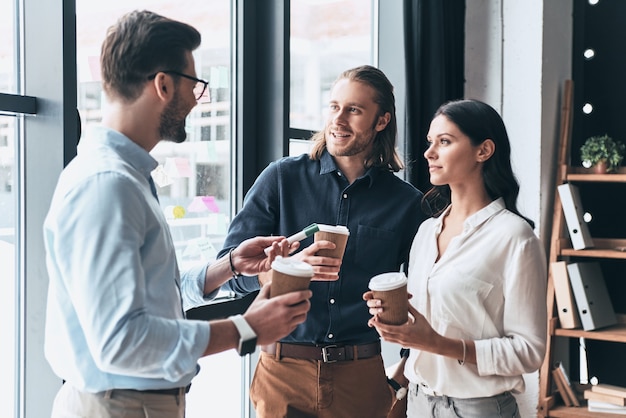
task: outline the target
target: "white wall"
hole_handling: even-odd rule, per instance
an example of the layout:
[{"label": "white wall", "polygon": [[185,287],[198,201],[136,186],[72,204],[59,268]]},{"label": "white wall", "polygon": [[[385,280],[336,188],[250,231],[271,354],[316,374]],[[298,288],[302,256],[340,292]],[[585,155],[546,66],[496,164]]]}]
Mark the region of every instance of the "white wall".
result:
[{"label": "white wall", "polygon": [[554,150],[558,139],[560,97],[563,81],[571,76],[572,0],[521,1],[513,0],[468,0],[466,16],[466,77],[465,96],[485,101],[498,110],[505,121],[512,145],[512,163],[520,184],[519,209],[536,222],[540,236],[547,245],[551,225],[554,190],[555,156]]},{"label": "white wall", "polygon": [[[466,14],[466,75],[465,97],[486,101],[500,112],[506,124],[512,147],[512,164],[521,186],[518,205],[521,212],[536,222],[538,234],[548,249],[552,219],[556,166],[556,148],[558,141],[560,114],[560,98],[564,80],[571,77],[572,9],[572,0],[468,0]],[[526,376],[527,392],[518,398],[523,417],[536,416],[538,389],[538,372]]]}]

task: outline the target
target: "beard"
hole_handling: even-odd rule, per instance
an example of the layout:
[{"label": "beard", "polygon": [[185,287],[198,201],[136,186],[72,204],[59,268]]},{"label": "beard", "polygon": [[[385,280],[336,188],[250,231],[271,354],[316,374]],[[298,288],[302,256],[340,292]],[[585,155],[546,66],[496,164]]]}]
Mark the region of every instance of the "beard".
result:
[{"label": "beard", "polygon": [[339,146],[332,141],[334,140],[328,138],[333,136],[331,133],[327,131],[326,136],[326,146],[329,153],[335,157],[346,157],[358,155],[371,152],[372,145],[376,137],[377,133],[373,128],[371,131],[360,132],[354,134],[354,137],[350,143]]},{"label": "beard", "polygon": [[327,145],[329,152],[332,156],[339,157],[343,157],[359,155],[370,148],[372,142],[370,136],[370,140],[366,141],[359,140],[358,142],[355,142],[346,147],[338,147],[333,144],[329,146]]},{"label": "beard", "polygon": [[159,127],[159,132],[160,138],[177,143],[185,142],[187,135],[185,128],[185,124],[187,113],[183,110],[180,98],[177,93],[174,98],[167,106],[161,115]]}]

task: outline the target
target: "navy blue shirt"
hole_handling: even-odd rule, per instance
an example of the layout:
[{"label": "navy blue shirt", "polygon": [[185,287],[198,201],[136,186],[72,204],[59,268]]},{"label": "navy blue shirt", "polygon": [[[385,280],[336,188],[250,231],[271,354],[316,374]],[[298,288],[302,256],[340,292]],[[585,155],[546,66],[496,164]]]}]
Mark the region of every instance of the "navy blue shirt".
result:
[{"label": "navy blue shirt", "polygon": [[[313,223],[348,226],[350,233],[338,281],[312,281],[310,285],[313,294],[307,320],[281,341],[326,344],[356,344],[376,341],[379,337],[375,329],[366,325],[371,316],[362,295],[367,291],[370,278],[384,272],[399,271],[403,263],[407,262],[411,244],[419,225],[426,218],[420,207],[423,193],[388,170],[374,167],[350,184],[337,167],[332,157],[326,150],[319,161],[313,160],[306,154],[296,157],[286,157],[272,163],[260,174],[246,196],[243,207],[231,223],[221,256],[244,240],[256,236],[282,235],[289,236]],[[225,283],[224,288],[241,295],[260,289],[257,277],[242,277]],[[301,249],[313,244],[313,236],[301,241]]]}]

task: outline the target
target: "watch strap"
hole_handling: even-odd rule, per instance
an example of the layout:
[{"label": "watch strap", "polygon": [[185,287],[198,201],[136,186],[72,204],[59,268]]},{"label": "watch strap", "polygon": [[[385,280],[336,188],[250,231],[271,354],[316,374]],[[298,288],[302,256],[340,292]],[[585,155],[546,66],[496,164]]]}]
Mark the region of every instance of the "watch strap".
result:
[{"label": "watch strap", "polygon": [[243,355],[248,354],[254,352],[256,348],[256,342],[257,336],[253,329],[250,326],[242,315],[238,314],[229,317],[228,319],[232,321],[236,328],[240,336],[238,348],[239,355]]}]

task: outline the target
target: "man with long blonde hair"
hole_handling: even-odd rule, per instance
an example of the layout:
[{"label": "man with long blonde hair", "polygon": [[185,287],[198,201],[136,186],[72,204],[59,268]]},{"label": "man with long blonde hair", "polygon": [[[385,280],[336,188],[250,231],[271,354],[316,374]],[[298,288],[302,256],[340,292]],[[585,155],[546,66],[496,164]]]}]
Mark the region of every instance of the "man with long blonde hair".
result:
[{"label": "man with long blonde hair", "polygon": [[[308,319],[282,340],[263,348],[251,387],[251,398],[259,418],[292,417],[386,417],[392,402],[392,392],[389,388],[381,355],[380,339],[376,331],[368,326],[369,313],[362,296],[371,277],[383,272],[398,271],[408,258],[408,252],[415,232],[425,216],[421,210],[422,193],[394,174],[404,167],[396,151],[397,127],[393,86],[379,68],[365,65],[342,72],[331,89],[326,128],[313,136],[314,145],[310,154],[284,158],[272,163],[261,173],[248,193],[241,211],[232,221],[221,256],[246,238],[257,235],[290,235],[313,223],[346,226],[350,232],[343,260],[317,255],[318,250],[335,248],[331,242],[306,239],[294,256],[314,266],[315,275],[310,285],[313,295]],[[252,277],[238,277],[227,284],[230,289],[242,294],[254,291],[268,279],[266,274]]]}]

